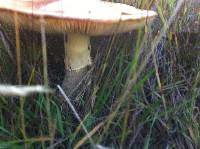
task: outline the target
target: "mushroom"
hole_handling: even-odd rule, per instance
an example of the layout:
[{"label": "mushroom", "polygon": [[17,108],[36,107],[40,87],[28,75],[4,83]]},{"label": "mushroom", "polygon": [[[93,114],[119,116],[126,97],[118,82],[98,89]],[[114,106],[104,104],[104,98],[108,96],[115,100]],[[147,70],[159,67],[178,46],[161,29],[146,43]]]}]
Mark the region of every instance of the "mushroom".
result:
[{"label": "mushroom", "polygon": [[[65,64],[66,74],[64,84],[65,91],[69,94],[77,84],[86,72],[86,67],[92,65],[92,60],[90,56],[90,37],[92,36],[111,35],[116,33],[120,33],[127,32],[140,27],[144,26],[147,20],[151,20],[157,15],[156,12],[148,10],[141,10],[131,6],[124,4],[110,2],[106,2],[98,0],[30,0],[0,0],[0,20],[9,23],[13,23],[13,16],[16,11],[18,15],[19,24],[25,28],[30,29],[30,28],[36,31],[40,31],[41,21],[40,17],[43,17],[46,32],[52,33],[55,32],[63,32],[67,33],[67,39],[65,42]],[[34,26],[32,26],[32,22],[34,22]]]}]

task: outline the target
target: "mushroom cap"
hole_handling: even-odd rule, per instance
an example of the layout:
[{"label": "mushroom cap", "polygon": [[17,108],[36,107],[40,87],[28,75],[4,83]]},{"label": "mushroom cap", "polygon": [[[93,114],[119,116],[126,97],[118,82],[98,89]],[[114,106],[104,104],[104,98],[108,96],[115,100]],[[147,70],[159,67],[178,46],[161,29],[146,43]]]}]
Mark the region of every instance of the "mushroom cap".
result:
[{"label": "mushroom cap", "polygon": [[30,28],[36,31],[40,31],[42,17],[45,26],[46,32],[52,33],[57,32],[68,32],[86,34],[90,36],[104,35],[108,35],[116,33],[127,32],[134,29],[145,25],[147,21],[150,21],[157,15],[156,12],[148,10],[141,10],[131,6],[119,3],[105,2],[97,0],[35,0],[0,0],[0,20],[9,23],[14,23],[14,13],[17,12],[18,16],[18,20],[20,25],[26,28]]}]

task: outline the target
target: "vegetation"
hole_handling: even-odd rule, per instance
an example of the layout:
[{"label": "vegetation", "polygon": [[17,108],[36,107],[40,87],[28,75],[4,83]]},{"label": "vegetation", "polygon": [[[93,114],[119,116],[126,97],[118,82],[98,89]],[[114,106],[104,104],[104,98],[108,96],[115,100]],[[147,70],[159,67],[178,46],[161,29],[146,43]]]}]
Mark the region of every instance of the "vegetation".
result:
[{"label": "vegetation", "polygon": [[[11,149],[9,148],[18,149],[25,148],[29,149],[38,148],[44,149],[49,148],[90,148],[95,146],[99,148],[124,148],[133,149],[162,148],[193,149],[200,148],[200,101],[199,87],[200,81],[200,61],[199,57],[200,43],[200,38],[199,29],[189,32],[178,30],[181,23],[188,22],[186,21],[194,6],[185,5],[181,8],[176,16],[177,4],[181,1],[169,0],[161,0],[160,2],[144,0],[139,0],[134,4],[138,7],[145,8],[155,7],[159,15],[152,25],[130,33],[109,37],[96,37],[92,39],[94,65],[91,69],[91,80],[82,90],[78,91],[76,99],[71,102],[76,111],[73,111],[72,108],[66,100],[60,93],[56,85],[61,83],[64,76],[63,52],[63,35],[46,35],[46,42],[41,42],[42,38],[40,33],[31,32],[24,30],[13,29],[13,27],[3,24],[2,30],[6,41],[0,40],[0,81],[6,83],[31,85],[36,84],[45,84],[58,90],[52,94],[36,94],[25,97],[0,97],[0,148]],[[16,33],[20,33],[20,36],[13,37]],[[43,47],[45,43],[47,46],[47,51]],[[46,62],[46,53],[47,52],[48,64]],[[166,24],[171,26],[168,30]],[[169,20],[173,21],[172,25]]]}]

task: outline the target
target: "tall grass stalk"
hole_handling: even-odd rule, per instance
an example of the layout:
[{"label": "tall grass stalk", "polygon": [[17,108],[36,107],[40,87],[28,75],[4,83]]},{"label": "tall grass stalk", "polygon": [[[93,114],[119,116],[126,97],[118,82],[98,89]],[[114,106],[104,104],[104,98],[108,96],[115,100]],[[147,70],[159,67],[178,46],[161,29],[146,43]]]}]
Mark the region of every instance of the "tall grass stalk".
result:
[{"label": "tall grass stalk", "polygon": [[[17,68],[17,72],[18,84],[21,85],[22,83],[22,79],[21,64],[21,57],[20,42],[19,26],[18,16],[17,12],[14,13],[15,25],[15,31],[16,47],[16,56]],[[21,126],[21,130],[25,143],[26,141],[27,138],[26,135],[25,121],[24,116],[24,104],[25,100],[24,97],[21,96],[20,99],[20,114]],[[27,145],[25,144],[25,148],[27,148]]]},{"label": "tall grass stalk", "polygon": [[[41,33],[42,47],[43,63],[43,72],[44,84],[47,88],[48,86],[48,69],[47,65],[48,67],[47,60],[47,51],[46,42],[45,27],[45,21],[43,17],[42,16],[40,20],[41,22]],[[54,132],[53,120],[51,114],[50,103],[50,99],[48,94],[46,94],[46,107],[48,119],[48,124],[49,134],[52,139],[51,142],[51,144],[53,144]]]}]

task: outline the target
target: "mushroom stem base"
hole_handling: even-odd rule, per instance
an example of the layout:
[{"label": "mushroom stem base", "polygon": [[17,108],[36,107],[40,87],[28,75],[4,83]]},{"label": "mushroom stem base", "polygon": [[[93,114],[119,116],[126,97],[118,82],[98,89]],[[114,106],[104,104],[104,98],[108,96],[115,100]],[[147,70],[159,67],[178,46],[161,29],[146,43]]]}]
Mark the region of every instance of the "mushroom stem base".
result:
[{"label": "mushroom stem base", "polygon": [[88,67],[84,67],[84,68],[79,69],[79,71],[73,70],[72,71],[66,70],[65,78],[64,79],[62,84],[62,88],[63,88],[66,94],[67,95],[72,98],[73,98],[79,95],[79,94],[84,92],[84,90],[87,90],[88,85],[91,80],[90,77],[91,79],[90,73],[88,73]]}]

